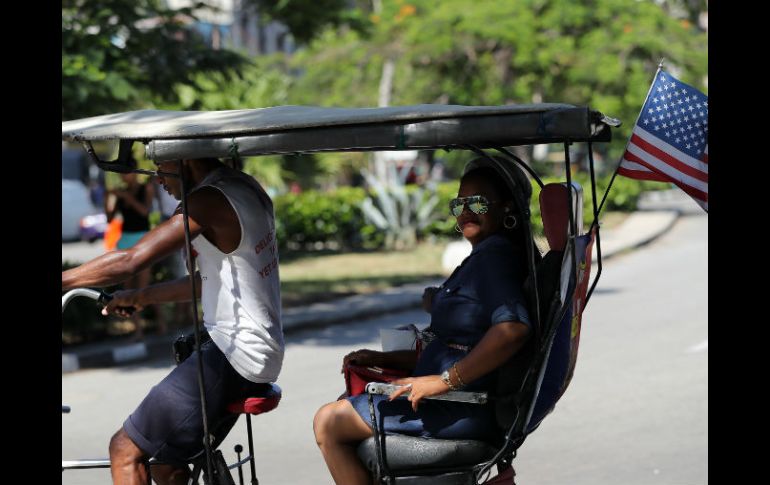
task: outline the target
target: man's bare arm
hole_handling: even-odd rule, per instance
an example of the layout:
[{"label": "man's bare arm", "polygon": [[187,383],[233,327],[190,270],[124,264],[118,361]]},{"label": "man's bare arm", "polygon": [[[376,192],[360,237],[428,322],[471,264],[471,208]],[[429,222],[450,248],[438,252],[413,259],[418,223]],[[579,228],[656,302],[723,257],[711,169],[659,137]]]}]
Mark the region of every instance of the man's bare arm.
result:
[{"label": "man's bare arm", "polygon": [[[62,273],[62,291],[79,287],[103,287],[121,283],[143,269],[148,267],[184,246],[185,241],[183,215],[178,213],[143,236],[136,245],[130,249],[113,251],[105,254],[76,268],[71,269]],[[241,236],[235,213],[226,198],[217,190],[205,187],[188,196],[189,223],[191,239],[207,231],[206,236],[224,252],[230,251],[236,247]],[[225,224],[228,219],[236,223]]]},{"label": "man's bare arm", "polygon": [[[145,306],[153,304],[175,302],[187,302],[192,301],[191,282],[189,275],[184,277],[169,281],[158,283],[135,291],[139,294],[137,298],[141,305]],[[201,294],[201,280],[200,275],[196,272],[196,297],[200,298]]]},{"label": "man's bare arm", "polygon": [[[133,247],[129,249],[112,251],[104,254],[82,265],[62,273],[62,291],[78,287],[103,287],[121,283],[136,273],[169,255],[174,251],[180,249],[184,243],[184,227],[182,214],[175,216],[161,224],[148,233]],[[191,217],[190,222],[191,237],[194,237],[203,230]]]},{"label": "man's bare arm", "polygon": [[[141,310],[148,305],[171,302],[184,302],[191,301],[191,280],[189,275],[175,280],[160,283],[139,289],[118,291],[114,293],[112,299],[101,312],[105,315],[112,313],[125,317],[130,315],[133,311]],[[201,280],[200,275],[196,273],[196,295],[199,299],[201,293]]]}]

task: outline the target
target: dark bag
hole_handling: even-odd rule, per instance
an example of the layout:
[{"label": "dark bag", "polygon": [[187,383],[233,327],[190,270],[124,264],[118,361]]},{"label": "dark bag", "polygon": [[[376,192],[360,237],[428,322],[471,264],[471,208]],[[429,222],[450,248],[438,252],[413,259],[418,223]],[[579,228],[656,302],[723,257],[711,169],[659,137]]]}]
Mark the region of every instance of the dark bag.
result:
[{"label": "dark bag", "polygon": [[[174,359],[177,365],[178,365],[188,358],[195,350],[195,337],[194,332],[189,334],[179,336],[172,344]],[[200,337],[201,345],[212,339],[207,331],[204,330],[200,332]]]},{"label": "dark bag", "polygon": [[407,377],[411,374],[405,370],[374,367],[360,366],[349,364],[344,368],[344,374],[346,385],[346,392],[347,396],[355,396],[364,392],[366,384],[370,382],[383,382],[388,383],[401,378]]}]

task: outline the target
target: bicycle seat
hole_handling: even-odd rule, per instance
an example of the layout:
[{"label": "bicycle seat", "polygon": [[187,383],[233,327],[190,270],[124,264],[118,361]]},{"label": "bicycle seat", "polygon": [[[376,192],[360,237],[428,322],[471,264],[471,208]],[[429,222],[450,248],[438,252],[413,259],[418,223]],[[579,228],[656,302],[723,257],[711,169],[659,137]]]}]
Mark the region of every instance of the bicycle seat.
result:
[{"label": "bicycle seat", "polygon": [[268,412],[276,408],[278,405],[282,396],[282,391],[280,387],[274,383],[270,383],[268,388],[263,392],[253,394],[249,397],[239,399],[228,404],[227,408],[228,412],[235,414],[245,414],[256,415]]}]

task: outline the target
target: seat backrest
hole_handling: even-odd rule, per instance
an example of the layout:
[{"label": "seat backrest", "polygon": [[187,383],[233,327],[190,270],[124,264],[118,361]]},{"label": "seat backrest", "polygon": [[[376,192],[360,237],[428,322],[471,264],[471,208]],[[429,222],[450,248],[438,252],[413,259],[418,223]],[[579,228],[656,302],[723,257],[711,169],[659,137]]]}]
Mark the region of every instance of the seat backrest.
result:
[{"label": "seat backrest", "polygon": [[[498,386],[497,416],[499,424],[506,429],[512,425],[517,414],[531,408],[532,414],[527,425],[521,429],[521,434],[525,435],[533,430],[552,409],[565,390],[573,373],[580,333],[580,318],[585,291],[583,281],[587,282],[590,271],[590,252],[593,239],[592,235],[580,236],[574,239],[578,261],[577,286],[572,271],[573,264],[569,212],[571,206],[577,235],[582,233],[582,188],[573,182],[571,191],[562,183],[547,184],[540,192],[540,203],[544,232],[550,249],[537,266],[537,283],[540,305],[540,320],[536,334],[521,351],[505,364],[499,375]],[[534,280],[531,276],[525,284],[525,290],[530,298],[531,318],[536,321],[535,313]],[[542,379],[539,389],[536,382],[541,375]],[[575,289],[583,288],[582,297]],[[519,418],[517,427],[524,425]],[[571,193],[571,204],[566,201]],[[522,373],[522,367],[528,370]]]},{"label": "seat backrest", "polygon": [[[541,209],[543,213],[544,228],[548,225],[554,233],[549,240],[553,239],[565,245],[551,249],[560,260],[558,276],[553,275],[554,268],[546,266],[544,270],[550,274],[544,275],[545,298],[550,300],[550,305],[542,315],[543,331],[542,351],[547,353],[541,369],[542,381],[535,394],[532,414],[526,428],[527,434],[535,429],[547,414],[551,412],[571,381],[577,356],[581,326],[581,319],[590,272],[591,254],[595,232],[582,236],[582,188],[574,181],[570,193],[575,224],[574,253],[578,264],[573,263],[573,249],[569,239],[569,214],[566,209],[567,185],[560,184],[541,195]],[[558,281],[558,291],[552,286],[547,286],[552,278]]]}]

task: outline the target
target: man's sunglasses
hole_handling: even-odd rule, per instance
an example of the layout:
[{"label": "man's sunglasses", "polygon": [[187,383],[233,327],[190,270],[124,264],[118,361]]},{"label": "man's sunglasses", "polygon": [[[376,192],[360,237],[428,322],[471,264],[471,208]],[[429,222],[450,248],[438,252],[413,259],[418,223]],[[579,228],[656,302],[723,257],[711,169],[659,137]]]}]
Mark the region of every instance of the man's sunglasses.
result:
[{"label": "man's sunglasses", "polygon": [[456,217],[460,216],[464,210],[465,205],[475,214],[484,214],[488,212],[489,205],[495,203],[495,201],[489,201],[486,197],[479,195],[473,195],[473,196],[453,198],[449,203],[449,206],[451,214]]}]

